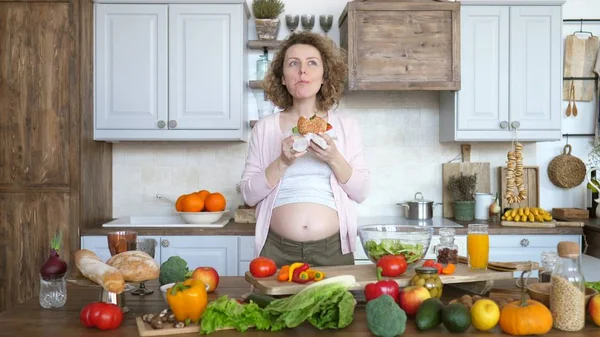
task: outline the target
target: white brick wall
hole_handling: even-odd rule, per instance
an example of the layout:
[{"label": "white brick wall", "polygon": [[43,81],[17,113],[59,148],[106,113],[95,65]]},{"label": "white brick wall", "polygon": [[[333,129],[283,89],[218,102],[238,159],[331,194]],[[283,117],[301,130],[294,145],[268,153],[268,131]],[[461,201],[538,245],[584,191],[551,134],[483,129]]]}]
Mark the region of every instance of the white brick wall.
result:
[{"label": "white brick wall", "polygon": [[[389,215],[402,214],[396,203],[411,199],[416,191],[423,192],[426,198],[441,202],[442,195],[441,176],[441,164],[455,158],[460,152],[460,144],[441,144],[438,140],[438,92],[361,92],[348,94],[340,106],[340,112],[350,114],[361,122],[367,160],[371,167],[372,187],[370,196],[359,208],[359,215]],[[155,195],[160,193],[176,198],[179,194],[201,189],[223,192],[228,201],[228,208],[234,208],[243,203],[235,188],[241,176],[246,155],[247,143],[221,142],[147,142],[143,143],[114,143],[114,180],[113,187],[114,217],[130,215],[165,215],[173,212],[172,206],[163,200],[156,200]],[[496,190],[496,167],[503,164],[510,144],[474,144],[472,150],[471,161],[490,161],[492,168],[492,189]],[[535,165],[535,145],[525,145],[524,165]],[[437,215],[441,215],[441,208],[437,207]]]}]

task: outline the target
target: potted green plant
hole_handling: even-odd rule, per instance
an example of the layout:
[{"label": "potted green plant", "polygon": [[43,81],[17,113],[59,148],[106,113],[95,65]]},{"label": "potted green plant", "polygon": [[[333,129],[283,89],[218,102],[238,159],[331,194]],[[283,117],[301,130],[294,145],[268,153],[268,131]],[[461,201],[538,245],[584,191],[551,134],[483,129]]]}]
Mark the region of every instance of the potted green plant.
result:
[{"label": "potted green plant", "polygon": [[475,202],[474,197],[476,189],[477,178],[477,174],[467,175],[462,174],[451,176],[448,181],[447,187],[453,198],[453,210],[455,219],[461,221],[469,221],[474,219]]},{"label": "potted green plant", "polygon": [[278,16],[284,11],[284,3],[280,0],[254,0],[252,4],[253,13],[254,13],[257,35],[259,40],[275,40],[278,34],[280,23]]}]

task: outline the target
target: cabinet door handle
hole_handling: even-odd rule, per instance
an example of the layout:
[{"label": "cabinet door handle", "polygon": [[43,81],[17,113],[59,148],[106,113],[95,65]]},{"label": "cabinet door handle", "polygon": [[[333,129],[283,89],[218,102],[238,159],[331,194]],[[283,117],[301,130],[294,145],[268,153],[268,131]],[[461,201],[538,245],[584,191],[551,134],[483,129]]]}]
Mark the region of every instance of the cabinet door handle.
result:
[{"label": "cabinet door handle", "polygon": [[528,239],[522,239],[520,242],[521,246],[523,247],[527,247],[529,244],[530,243]]},{"label": "cabinet door handle", "polygon": [[511,124],[512,129],[516,129],[515,130],[519,128],[520,126],[520,122],[518,121],[513,121]]},{"label": "cabinet door handle", "polygon": [[166,125],[165,121],[161,120],[160,119],[157,123],[157,126],[161,129],[165,127]]},{"label": "cabinet door handle", "polygon": [[169,128],[175,128],[177,127],[177,123],[176,120],[170,120],[169,123]]},{"label": "cabinet door handle", "polygon": [[508,122],[506,121],[502,121],[500,124],[500,128],[503,129],[507,129],[508,127]]},{"label": "cabinet door handle", "polygon": [[165,239],[161,241],[161,246],[164,247],[169,247],[170,243],[168,240]]}]

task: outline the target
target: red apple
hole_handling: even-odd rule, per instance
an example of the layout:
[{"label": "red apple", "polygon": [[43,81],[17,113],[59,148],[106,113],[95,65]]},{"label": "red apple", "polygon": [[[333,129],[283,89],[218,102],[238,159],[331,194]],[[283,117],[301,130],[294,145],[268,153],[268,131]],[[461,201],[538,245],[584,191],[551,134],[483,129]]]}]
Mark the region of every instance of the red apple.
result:
[{"label": "red apple", "polygon": [[408,316],[414,316],[416,313],[418,308],[422,302],[431,297],[430,293],[425,287],[421,286],[410,286],[404,288],[400,291],[399,296],[400,307],[405,311]]},{"label": "red apple", "polygon": [[205,283],[208,287],[207,292],[212,292],[218,287],[219,281],[219,276],[216,270],[212,267],[198,267],[191,274],[190,278],[200,280]]},{"label": "red apple", "polygon": [[589,313],[594,323],[598,326],[600,326],[600,294],[597,294],[592,297],[589,301],[588,306]]}]

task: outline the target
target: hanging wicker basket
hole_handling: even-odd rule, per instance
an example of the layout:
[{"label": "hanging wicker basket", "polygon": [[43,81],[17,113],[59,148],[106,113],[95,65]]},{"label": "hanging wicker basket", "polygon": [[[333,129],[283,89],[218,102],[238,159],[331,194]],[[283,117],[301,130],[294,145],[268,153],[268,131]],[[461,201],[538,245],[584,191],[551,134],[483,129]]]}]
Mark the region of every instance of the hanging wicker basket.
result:
[{"label": "hanging wicker basket", "polygon": [[584,181],[586,173],[586,167],[582,160],[576,157],[571,155],[572,147],[567,144],[563,149],[563,153],[552,160],[548,166],[548,175],[551,182],[558,187],[567,188],[572,188],[578,186]]}]

